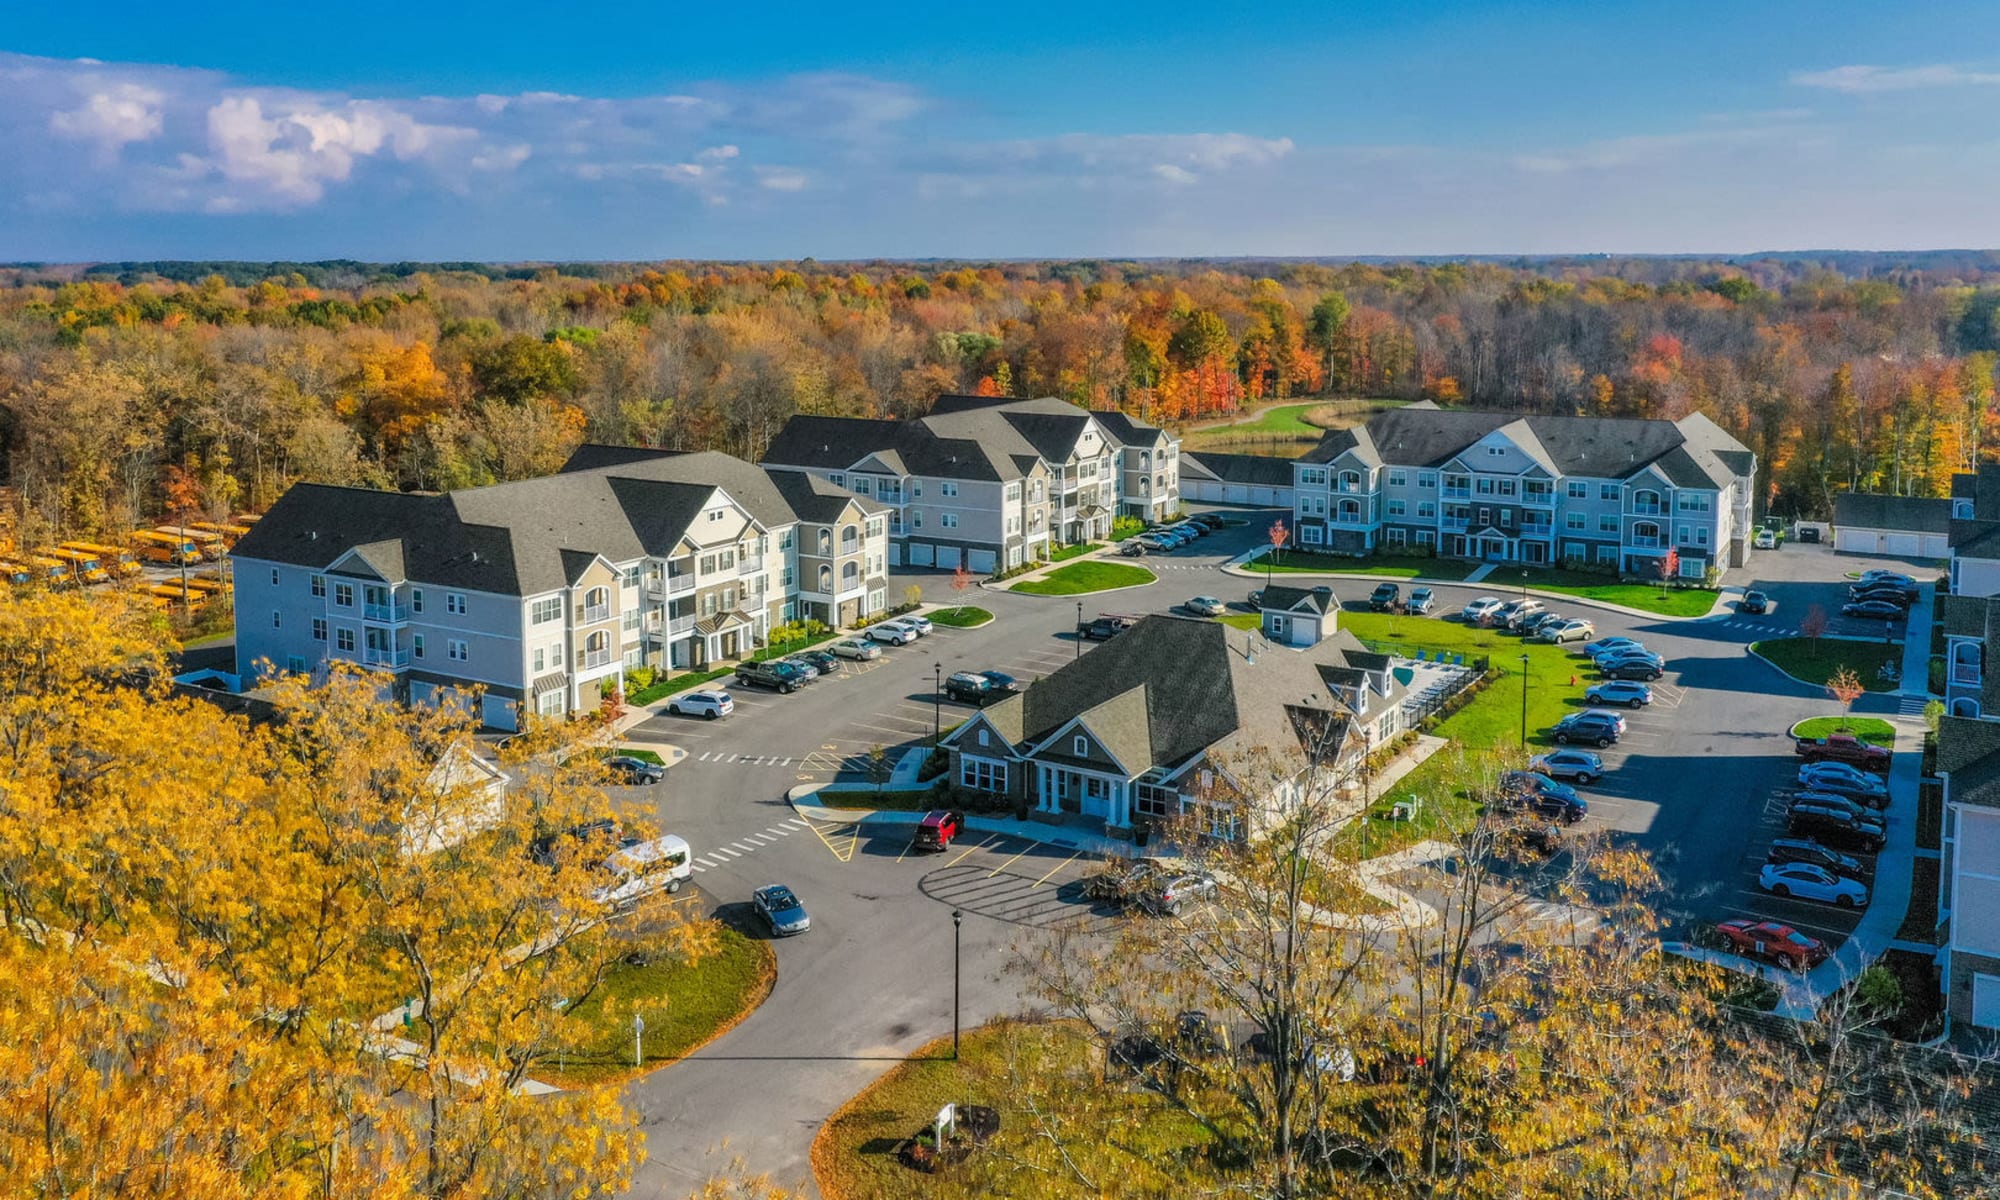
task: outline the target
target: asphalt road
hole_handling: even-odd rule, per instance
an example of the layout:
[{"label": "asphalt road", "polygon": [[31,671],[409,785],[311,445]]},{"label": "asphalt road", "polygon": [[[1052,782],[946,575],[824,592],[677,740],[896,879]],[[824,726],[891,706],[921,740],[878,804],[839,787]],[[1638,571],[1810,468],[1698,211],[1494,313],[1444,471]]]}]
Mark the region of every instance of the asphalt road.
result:
[{"label": "asphalt road", "polygon": [[[973,837],[939,856],[912,856],[902,839],[803,827],[783,798],[795,783],[856,777],[871,746],[916,746],[970,710],[934,700],[937,672],[995,668],[1028,680],[1090,649],[1074,642],[1075,600],[983,591],[966,598],[997,614],[982,630],[947,630],[786,696],[733,687],[740,710],[721,722],[666,717],[649,722],[638,736],[678,742],[691,754],[652,795],[663,828],[688,838],[697,857],[699,895],[721,917],[745,921],[751,889],[775,881],[795,888],[814,917],[810,934],[777,943],[778,979],[771,998],[741,1025],[693,1057],[631,1085],[650,1144],[634,1195],[682,1198],[736,1157],[781,1183],[810,1185],[808,1150],[817,1127],[846,1099],[917,1047],[952,1030],[953,909],[962,911],[962,1020],[966,1026],[1025,1007],[1017,979],[1005,973],[1016,945],[1043,923],[1089,912],[1072,884],[1094,866],[1068,847]],[[1594,822],[1653,854],[1674,885],[1671,919],[1684,924],[1745,912],[1787,920],[1821,936],[1841,936],[1853,921],[1819,905],[1770,898],[1755,890],[1755,866],[1775,828],[1770,797],[1791,784],[1795,761],[1783,733],[1795,719],[1830,711],[1819,690],[1792,682],[1744,653],[1747,642],[1791,632],[1812,603],[1837,613],[1846,572],[1877,564],[1808,547],[1761,553],[1729,582],[1769,590],[1779,602],[1772,616],[1673,622],[1555,603],[1594,620],[1600,633],[1641,637],[1670,660],[1655,708],[1632,715],[1630,735],[1604,755],[1614,770],[1587,790]],[[1144,588],[1084,598],[1084,612],[1164,612],[1197,593],[1239,602],[1255,582],[1220,574],[1219,563],[1262,540],[1273,514],[1245,514],[1248,523],[1147,561],[1161,580]],[[1438,589],[1442,613],[1480,594],[1508,595],[1502,574],[1481,584]],[[920,582],[935,602],[954,603],[947,575],[914,574],[891,585]],[[1333,584],[1342,601],[1359,603],[1375,582],[1356,578]],[[1893,711],[1894,701],[1870,696],[1856,710]],[[1579,697],[1591,674],[1580,659]]]}]

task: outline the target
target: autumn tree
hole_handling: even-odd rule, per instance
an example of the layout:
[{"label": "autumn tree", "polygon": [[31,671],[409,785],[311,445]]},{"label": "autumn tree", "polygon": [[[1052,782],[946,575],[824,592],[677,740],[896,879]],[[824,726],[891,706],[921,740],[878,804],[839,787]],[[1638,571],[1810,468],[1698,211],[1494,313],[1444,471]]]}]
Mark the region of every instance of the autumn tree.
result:
[{"label": "autumn tree", "polygon": [[1816,603],[1810,606],[1800,622],[1799,631],[1801,635],[1810,639],[1816,653],[1819,639],[1825,632],[1829,623],[1828,616],[1823,606]]},{"label": "autumn tree", "polygon": [[1842,719],[1840,727],[1843,731],[1849,728],[1848,721],[1853,703],[1865,693],[1866,687],[1851,668],[1843,665],[1836,669],[1826,682],[1825,689],[1829,697],[1841,706]]}]

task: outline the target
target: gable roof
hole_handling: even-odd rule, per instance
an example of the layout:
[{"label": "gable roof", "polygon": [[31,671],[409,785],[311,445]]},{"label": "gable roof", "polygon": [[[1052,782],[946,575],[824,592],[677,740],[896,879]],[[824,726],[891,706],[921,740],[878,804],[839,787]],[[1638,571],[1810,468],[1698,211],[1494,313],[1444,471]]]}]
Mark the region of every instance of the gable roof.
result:
[{"label": "gable roof", "polygon": [[2000,520],[1969,520],[1959,519],[1949,522],[1948,542],[1953,554],[1962,557],[1986,559],[2000,559]]},{"label": "gable roof", "polygon": [[772,469],[765,473],[790,510],[798,519],[818,524],[830,524],[838,521],[851,505],[865,514],[875,514],[888,511],[888,506],[867,497],[863,497],[833,484],[821,477],[802,472]]},{"label": "gable roof", "polygon": [[1834,522],[1835,527],[1933,533],[1947,533],[1952,525],[1951,509],[1952,501],[1948,498],[1910,497],[1849,492],[1835,495]]},{"label": "gable roof", "polygon": [[1269,585],[1261,589],[1259,608],[1266,611],[1305,611],[1320,615],[1325,614],[1331,589],[1311,589],[1280,585]]},{"label": "gable roof", "polygon": [[852,471],[872,457],[900,473],[938,477],[1006,481],[1025,477],[1041,462],[1067,462],[1084,432],[1096,423],[1111,446],[1156,444],[1169,436],[1158,427],[1120,413],[1090,411],[1055,397],[1023,398],[949,395],[939,397],[928,415],[907,421],[819,416],[793,416],[773,440],[763,459],[766,464],[823,470]]},{"label": "gable roof", "polygon": [[1294,460],[1249,454],[1221,454],[1208,452],[1181,454],[1181,471],[1183,475],[1205,476],[1224,482],[1288,488],[1294,484]]},{"label": "gable roof", "polygon": [[1947,795],[1952,803],[2000,807],[2000,721],[1944,716],[1939,722],[1936,770],[1949,777]]}]

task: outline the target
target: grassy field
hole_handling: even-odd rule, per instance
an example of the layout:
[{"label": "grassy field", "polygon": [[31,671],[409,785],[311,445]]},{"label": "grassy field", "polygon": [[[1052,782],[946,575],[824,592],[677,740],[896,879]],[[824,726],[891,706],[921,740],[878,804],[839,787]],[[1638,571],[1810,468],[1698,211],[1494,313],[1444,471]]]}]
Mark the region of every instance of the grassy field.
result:
[{"label": "grassy field", "polygon": [[621,746],[605,752],[605,757],[620,756],[632,758],[655,765],[664,765],[664,760],[658,752],[647,749]]},{"label": "grassy field", "polygon": [[[969,1200],[974,1197],[1048,1195],[1050,1179],[1066,1178],[1061,1158],[1016,1103],[1007,1079],[1010,1071],[1040,1078],[1094,1076],[1099,1070],[1095,1048],[1069,1024],[1004,1022],[965,1032],[959,1061],[952,1061],[949,1037],[928,1044],[852,1098],[819,1131],[810,1150],[814,1177],[825,1200],[875,1200],[880,1197],[921,1195],[929,1200]],[[1066,1134],[1062,1152],[1075,1156],[1076,1169],[1092,1179],[1120,1179],[1120,1195],[1170,1195],[1174,1181],[1157,1166],[1200,1151],[1209,1138],[1203,1128],[1159,1097],[1135,1087],[1115,1105],[1088,1105],[1061,1114]],[[895,1158],[896,1144],[925,1127],[945,1103],[988,1105],[999,1111],[1002,1124],[994,1146],[934,1175],[921,1175]]]},{"label": "grassy field", "polygon": [[1403,405],[1403,401],[1366,398],[1281,403],[1268,406],[1248,420],[1215,422],[1182,430],[1182,442],[1184,450],[1266,454],[1275,457],[1295,457],[1318,443],[1326,431],[1359,424],[1374,413]]},{"label": "grassy field", "polygon": [[994,615],[988,610],[974,606],[946,606],[935,610],[925,615],[936,625],[954,628],[976,628],[990,622]]},{"label": "grassy field", "polygon": [[1894,748],[1895,730],[1887,721],[1871,717],[1850,717],[1829,716],[1807,719],[1793,728],[1794,736],[1802,738],[1822,738],[1834,733],[1848,732],[1868,743]]},{"label": "grassy field", "polygon": [[1076,595],[1151,583],[1158,578],[1150,571],[1132,565],[1092,560],[1074,563],[1057,568],[1041,578],[1016,583],[1011,590],[1036,595]]},{"label": "grassy field", "polygon": [[822,789],[814,794],[815,799],[830,809],[838,809],[923,812],[931,809],[933,800],[929,787],[892,789],[886,787],[878,793],[872,786]]},{"label": "grassy field", "polygon": [[1686,617],[1705,615],[1713,606],[1719,593],[1705,588],[1663,589],[1656,584],[1619,582],[1606,576],[1558,568],[1529,569],[1502,565],[1486,581],[1503,590],[1522,586],[1595,600],[1667,616]]},{"label": "grassy field", "polygon": [[[1464,772],[1486,770],[1486,759],[1520,760],[1523,705],[1522,655],[1526,653],[1526,754],[1554,746],[1544,731],[1568,713],[1582,709],[1582,693],[1595,677],[1587,661],[1553,645],[1525,642],[1516,635],[1431,618],[1343,612],[1340,623],[1371,646],[1397,653],[1444,650],[1464,656],[1469,664],[1476,655],[1489,656],[1498,678],[1457,713],[1443,720],[1433,732],[1454,742],[1387,790],[1371,805],[1371,819],[1347,826],[1335,844],[1340,851],[1355,857],[1381,855],[1423,839],[1456,831],[1476,817],[1476,807],[1459,782]],[[1396,801],[1416,801],[1416,820],[1393,822],[1385,818]]]},{"label": "grassy field", "polygon": [[1362,559],[1300,550],[1285,550],[1272,562],[1260,558],[1246,568],[1262,572],[1269,570],[1277,574],[1296,573],[1334,573],[1402,578],[1428,577],[1449,580],[1462,580],[1481,564],[1465,560],[1380,553]]},{"label": "grassy field", "polygon": [[1788,674],[1808,683],[1823,684],[1842,666],[1852,670],[1865,689],[1871,691],[1892,691],[1900,685],[1882,678],[1881,669],[1886,663],[1900,666],[1903,655],[1902,643],[1865,642],[1837,639],[1792,637],[1755,642],[1749,648]]},{"label": "grassy field", "polygon": [[[775,977],[775,958],[769,946],[732,929],[722,930],[718,951],[689,966],[666,956],[642,966],[622,964],[614,968],[598,991],[568,1011],[562,1026],[568,1036],[552,1066],[536,1068],[538,1078],[569,1085],[600,1083],[630,1077],[679,1059],[735,1025],[767,996]],[[645,1020],[644,1067],[634,1068],[633,1016]]]},{"label": "grassy field", "polygon": [[1050,561],[1059,563],[1075,558],[1089,551],[1099,548],[1104,543],[1096,542],[1087,542],[1054,547],[1050,553]]}]

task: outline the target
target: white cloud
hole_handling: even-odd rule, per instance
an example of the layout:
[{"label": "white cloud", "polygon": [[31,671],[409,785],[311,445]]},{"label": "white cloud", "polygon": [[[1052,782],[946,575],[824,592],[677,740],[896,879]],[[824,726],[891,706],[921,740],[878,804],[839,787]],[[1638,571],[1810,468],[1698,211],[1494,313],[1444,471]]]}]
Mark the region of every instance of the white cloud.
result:
[{"label": "white cloud", "polygon": [[118,83],[107,89],[91,94],[79,108],[54,112],[48,124],[55,133],[73,139],[94,142],[107,154],[114,155],[124,145],[148,140],[160,134],[163,126],[162,104],[166,96],[157,89],[135,83]]},{"label": "white cloud", "polygon": [[782,192],[801,192],[808,186],[809,179],[805,173],[790,168],[761,166],[754,169],[759,185],[765,189]]},{"label": "white cloud", "polygon": [[1174,184],[1190,184],[1195,182],[1200,178],[1192,172],[1180,166],[1173,164],[1157,164],[1152,167],[1153,174]]},{"label": "white cloud", "polygon": [[246,192],[218,198],[221,210],[234,211],[256,206],[259,196],[280,207],[318,202],[328,184],[349,180],[357,160],[386,153],[399,162],[412,162],[477,136],[471,129],[425,123],[386,103],[353,100],[337,108],[316,108],[307,103],[273,98],[274,111],[267,116],[260,96],[239,94],[225,97],[207,111],[209,165]]},{"label": "white cloud", "polygon": [[739,156],[740,152],[738,147],[732,144],[724,144],[703,149],[695,157],[700,160],[717,162],[735,158]]},{"label": "white cloud", "polygon": [[1923,89],[2000,85],[2000,72],[1973,71],[1952,64],[1934,64],[1914,67],[1893,68],[1871,65],[1847,65],[1815,72],[1794,72],[1789,81],[1798,86],[1826,89],[1849,94],[1865,94]]}]

